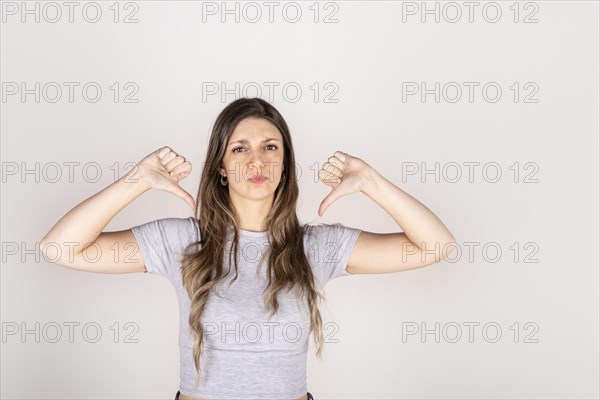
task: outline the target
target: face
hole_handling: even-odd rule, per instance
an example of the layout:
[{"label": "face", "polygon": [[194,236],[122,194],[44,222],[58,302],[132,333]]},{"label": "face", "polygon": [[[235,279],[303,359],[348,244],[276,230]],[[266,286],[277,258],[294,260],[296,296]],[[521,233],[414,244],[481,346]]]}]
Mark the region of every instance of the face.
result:
[{"label": "face", "polygon": [[227,177],[230,195],[242,197],[255,200],[273,197],[274,193],[280,182],[283,167],[284,153],[283,138],[276,126],[264,119],[258,118],[247,118],[239,122],[229,139],[223,160],[223,166],[220,170],[220,174]]}]

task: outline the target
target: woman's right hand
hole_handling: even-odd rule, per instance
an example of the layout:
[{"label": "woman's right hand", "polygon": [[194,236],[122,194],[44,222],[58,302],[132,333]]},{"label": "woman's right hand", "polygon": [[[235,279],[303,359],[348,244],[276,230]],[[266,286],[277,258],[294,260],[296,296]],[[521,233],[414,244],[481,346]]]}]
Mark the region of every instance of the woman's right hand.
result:
[{"label": "woman's right hand", "polygon": [[169,147],[165,146],[153,152],[140,161],[137,166],[140,178],[145,182],[150,189],[156,189],[166,191],[175,195],[181,198],[189,205],[192,210],[195,210],[195,203],[194,198],[179,185],[179,181],[188,176],[192,169],[191,163],[185,160],[185,157],[179,155]]}]

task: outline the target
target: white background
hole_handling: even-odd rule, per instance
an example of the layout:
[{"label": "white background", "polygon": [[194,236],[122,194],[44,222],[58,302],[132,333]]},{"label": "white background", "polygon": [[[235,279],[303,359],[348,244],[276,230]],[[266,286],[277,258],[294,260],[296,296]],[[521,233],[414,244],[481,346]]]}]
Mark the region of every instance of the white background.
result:
[{"label": "white background", "polygon": [[[291,129],[301,178],[300,222],[336,222],[374,232],[400,231],[393,218],[361,192],[336,201],[320,219],[316,209],[331,189],[315,180],[315,168],[338,149],[363,159],[391,181],[424,203],[446,224],[461,246],[455,260],[401,273],[354,276],[332,281],[327,287],[326,319],[338,324],[337,343],[327,343],[322,361],[309,350],[308,387],[316,399],[515,398],[599,398],[598,265],[599,6],[597,1],[479,2],[469,23],[468,6],[458,2],[463,18],[451,23],[456,11],[440,1],[440,21],[433,15],[410,14],[413,5],[421,9],[422,3],[375,1],[301,2],[302,18],[293,24],[294,8],[284,20],[280,1],[270,24],[267,5],[257,2],[263,18],[253,24],[256,10],[239,3],[240,19],[207,14],[206,9],[223,3],[140,1],[116,4],[120,12],[116,24],[113,2],[97,2],[103,13],[98,23],[86,22],[81,11],[87,2],[79,2],[69,23],[68,8],[58,1],[63,17],[52,24],[56,10],[39,1],[40,19],[22,13],[20,1],[15,15],[2,2],[1,53],[2,258],[1,279],[2,322],[1,397],[13,399],[72,398],[86,399],[173,398],[179,385],[178,308],[174,290],[163,277],[142,274],[110,275],[76,272],[39,259],[35,245],[63,214],[123,174],[125,162],[137,162],[160,146],[169,145],[194,163],[194,172],[181,185],[195,196],[211,128],[218,113],[238,96],[257,96],[253,90],[211,95],[202,89],[212,82],[233,89],[254,82],[285,117]],[[191,216],[191,211],[181,199],[164,192],[147,192],[116,216],[105,230],[120,230],[158,218]],[[12,82],[30,89],[54,82],[63,89],[63,98],[53,103],[51,85],[37,103],[33,95],[9,94]],[[429,90],[439,81],[441,100],[435,103],[434,95],[405,97],[406,82],[424,83]],[[439,322],[439,344],[434,335],[401,337],[408,322],[433,330]],[[90,322],[102,327],[102,337],[96,344],[85,341],[80,328]],[[96,103],[82,98],[81,87],[92,81],[104,90]],[[498,102],[483,97],[481,87],[490,84],[503,90]],[[38,322],[40,335],[7,335],[10,325],[34,331]],[[124,103],[127,82],[137,85],[136,103]],[[125,343],[126,322],[136,323],[135,343]],[[63,327],[61,339],[52,344],[41,333],[54,337],[53,323]],[[94,181],[95,170],[81,171],[86,162],[101,166],[101,179]],[[71,104],[65,82],[78,82]],[[73,343],[68,342],[68,322],[77,323]],[[477,83],[471,103],[465,82]],[[455,85],[463,89],[462,98],[452,103]],[[110,88],[116,81],[120,89],[116,104]],[[117,321],[120,334],[116,344],[111,326]],[[468,322],[478,323],[469,342]],[[138,23],[121,22],[132,11]],[[75,163],[72,181],[64,163]],[[53,165],[60,165],[62,176],[55,180]],[[502,336],[494,343],[495,326],[502,328]],[[453,344],[457,326],[462,327],[462,336]],[[502,11],[499,21],[492,23],[497,7]],[[270,98],[267,81],[277,86]],[[437,166],[439,174],[420,174]],[[85,17],[95,18],[93,4]],[[329,13],[337,22],[322,22]],[[414,165],[417,175],[403,173]],[[527,14],[539,22],[524,23]],[[335,91],[332,103],[324,96]],[[468,164],[475,162],[470,180]],[[289,98],[281,90],[288,83]],[[303,92],[294,100],[296,86]]]}]

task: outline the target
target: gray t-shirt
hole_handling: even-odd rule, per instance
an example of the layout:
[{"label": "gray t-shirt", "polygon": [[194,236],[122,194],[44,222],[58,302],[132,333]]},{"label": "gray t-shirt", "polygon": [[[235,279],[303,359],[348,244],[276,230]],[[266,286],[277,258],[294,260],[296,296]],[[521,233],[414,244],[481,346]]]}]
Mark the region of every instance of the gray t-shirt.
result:
[{"label": "gray t-shirt", "polygon": [[[294,399],[307,394],[306,372],[310,317],[305,294],[300,302],[300,290],[296,287],[288,294],[284,288],[278,295],[279,311],[268,321],[270,310],[264,305],[263,292],[268,283],[266,259],[257,274],[258,262],[268,243],[268,232],[239,231],[238,277],[228,289],[227,285],[236,274],[233,262],[228,273],[216,286],[218,295],[211,291],[203,312],[202,321],[205,330],[204,349],[200,362],[201,372],[199,384],[196,388],[196,372],[193,359],[193,338],[188,323],[190,300],[182,283],[181,272],[181,255],[186,246],[201,239],[198,224],[194,217],[159,219],[131,228],[137,241],[148,272],[166,277],[173,285],[178,296],[180,316],[180,393],[189,396],[216,399]],[[316,286],[319,291],[331,279],[353,275],[345,270],[355,243],[362,230],[337,224],[321,225],[304,225],[304,249],[316,280]],[[230,226],[228,240],[225,245],[224,273],[229,269],[229,248],[233,231]]]}]

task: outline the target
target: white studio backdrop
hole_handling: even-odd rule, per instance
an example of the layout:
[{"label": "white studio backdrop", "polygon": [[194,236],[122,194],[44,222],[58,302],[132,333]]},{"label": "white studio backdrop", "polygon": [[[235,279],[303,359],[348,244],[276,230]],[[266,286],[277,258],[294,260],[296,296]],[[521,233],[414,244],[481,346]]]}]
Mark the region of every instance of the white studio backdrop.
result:
[{"label": "white studio backdrop", "polygon": [[[361,192],[336,201],[320,219],[317,208],[330,189],[315,179],[317,168],[337,149],[361,158],[437,214],[459,241],[454,258],[429,267],[393,274],[343,277],[328,284],[324,317],[338,326],[320,361],[309,349],[308,386],[317,399],[426,399],[599,398],[598,267],[599,4],[595,1],[404,2],[400,1],[267,2],[134,1],[130,2],[3,2],[2,6],[1,49],[2,264],[1,273],[1,395],[3,399],[172,399],[179,385],[178,308],[174,290],[163,277],[140,274],[107,275],[77,272],[45,261],[36,249],[41,238],[70,208],[109,185],[150,152],[166,144],[193,162],[194,172],[181,185],[195,197],[211,128],[218,113],[235,98],[260,96],[275,105],[288,122],[293,138],[300,177],[299,216],[302,222],[336,222],[374,232],[399,231],[393,219]],[[148,191],[115,217],[106,230],[120,230],[158,218],[191,216],[185,203],[169,193]]]}]

